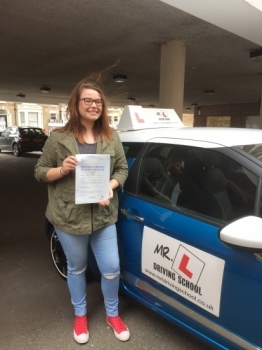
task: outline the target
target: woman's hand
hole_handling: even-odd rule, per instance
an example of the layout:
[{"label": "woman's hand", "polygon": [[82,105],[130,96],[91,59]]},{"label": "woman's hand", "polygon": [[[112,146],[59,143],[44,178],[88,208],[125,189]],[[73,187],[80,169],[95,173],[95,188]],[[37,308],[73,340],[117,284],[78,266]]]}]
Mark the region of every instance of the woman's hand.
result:
[{"label": "woman's hand", "polygon": [[74,170],[77,164],[77,160],[76,157],[72,156],[70,156],[63,160],[62,167],[60,166],[55,168],[51,168],[47,173],[46,176],[49,181],[52,182],[62,178],[68,175],[71,170]]},{"label": "woman's hand", "polygon": [[74,170],[77,164],[77,160],[76,157],[75,157],[71,155],[72,156],[70,156],[65,159],[64,160],[62,165],[62,169],[61,170],[64,175],[68,175],[71,170]]},{"label": "woman's hand", "polygon": [[109,206],[110,202],[110,199],[113,198],[113,191],[111,187],[109,187],[109,196],[107,200],[105,200],[98,202],[99,205],[104,206]]}]

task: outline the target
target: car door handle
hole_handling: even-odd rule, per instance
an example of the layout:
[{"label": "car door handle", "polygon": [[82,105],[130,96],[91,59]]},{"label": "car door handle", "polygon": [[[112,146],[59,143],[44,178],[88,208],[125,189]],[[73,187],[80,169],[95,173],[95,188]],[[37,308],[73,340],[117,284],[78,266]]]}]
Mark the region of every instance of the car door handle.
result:
[{"label": "car door handle", "polygon": [[129,212],[129,211],[125,209],[121,209],[121,213],[135,220],[142,222],[144,221],[144,218],[138,216]]}]

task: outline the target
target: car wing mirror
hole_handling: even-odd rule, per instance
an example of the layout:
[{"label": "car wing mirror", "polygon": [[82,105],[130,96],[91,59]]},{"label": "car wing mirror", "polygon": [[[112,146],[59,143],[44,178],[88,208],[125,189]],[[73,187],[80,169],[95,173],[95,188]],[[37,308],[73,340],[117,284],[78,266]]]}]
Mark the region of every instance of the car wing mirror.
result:
[{"label": "car wing mirror", "polygon": [[262,252],[262,219],[258,217],[254,216],[248,216],[237,220],[229,224],[222,229],[219,233],[219,237],[221,241],[232,248],[246,251],[257,252]]}]

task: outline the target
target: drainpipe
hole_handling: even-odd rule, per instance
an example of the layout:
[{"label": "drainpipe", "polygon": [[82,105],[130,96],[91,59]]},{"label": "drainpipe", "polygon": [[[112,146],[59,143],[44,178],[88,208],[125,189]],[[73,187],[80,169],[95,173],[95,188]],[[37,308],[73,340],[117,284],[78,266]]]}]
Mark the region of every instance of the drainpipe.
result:
[{"label": "drainpipe", "polygon": [[16,104],[14,101],[14,105],[15,119],[15,125],[19,125],[17,123],[17,111]]}]

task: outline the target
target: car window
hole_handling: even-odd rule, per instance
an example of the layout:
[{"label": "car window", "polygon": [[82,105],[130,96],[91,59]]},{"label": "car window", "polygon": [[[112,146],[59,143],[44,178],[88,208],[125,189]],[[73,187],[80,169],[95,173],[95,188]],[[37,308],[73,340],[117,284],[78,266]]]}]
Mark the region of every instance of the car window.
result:
[{"label": "car window", "polygon": [[17,128],[13,127],[12,128],[11,126],[10,131],[11,136],[12,134],[16,134],[17,132]]},{"label": "car window", "polygon": [[2,132],[2,136],[6,136],[5,137],[9,135],[10,133],[11,135],[12,128],[8,127]]},{"label": "car window", "polygon": [[261,161],[262,159],[262,144],[252,144],[250,145],[246,145],[238,146],[239,148],[248,153],[252,156]]},{"label": "car window", "polygon": [[34,131],[34,133],[38,135],[42,135],[45,134],[43,130],[39,128],[35,128]]},{"label": "car window", "polygon": [[135,158],[140,150],[143,144],[141,143],[129,143],[123,142],[123,146],[126,158],[128,159],[131,158]]},{"label": "car window", "polygon": [[228,222],[237,218],[254,214],[254,209],[256,188],[258,180],[257,176],[244,167],[225,155],[214,150],[183,146],[159,145],[152,145],[145,154],[142,160],[138,176],[138,185],[137,194],[148,200],[153,200],[170,208],[182,210],[208,218],[223,222]]},{"label": "car window", "polygon": [[25,128],[21,129],[21,135],[44,135],[44,131],[43,133],[42,129],[38,128]]},{"label": "car window", "polygon": [[8,128],[5,128],[1,134],[1,136],[6,136],[7,134]]}]

